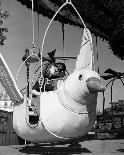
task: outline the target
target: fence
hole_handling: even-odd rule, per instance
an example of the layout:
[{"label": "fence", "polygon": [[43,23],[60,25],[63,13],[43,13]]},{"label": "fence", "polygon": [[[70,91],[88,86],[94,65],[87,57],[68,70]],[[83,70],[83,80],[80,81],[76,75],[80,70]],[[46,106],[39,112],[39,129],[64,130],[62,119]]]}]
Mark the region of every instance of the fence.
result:
[{"label": "fence", "polygon": [[0,146],[11,145],[15,145],[24,144],[24,140],[19,137],[18,137],[13,128],[13,113],[11,112],[1,111],[0,109]]}]

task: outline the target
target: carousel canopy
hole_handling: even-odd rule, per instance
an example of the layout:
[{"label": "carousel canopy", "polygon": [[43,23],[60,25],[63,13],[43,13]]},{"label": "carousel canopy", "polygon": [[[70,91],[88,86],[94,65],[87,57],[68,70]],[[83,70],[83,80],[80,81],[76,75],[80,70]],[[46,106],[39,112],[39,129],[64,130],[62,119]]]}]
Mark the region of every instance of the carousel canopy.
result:
[{"label": "carousel canopy", "polygon": [[[78,11],[84,21],[86,25],[90,30],[93,33],[97,36],[98,36],[104,39],[109,43],[110,47],[115,55],[121,59],[124,60],[124,0],[75,0],[71,0],[72,3]],[[38,14],[42,14],[42,15],[51,19],[55,13],[66,0],[34,0],[34,9]],[[55,20],[57,20],[62,23],[67,24],[68,24],[82,28],[84,27],[79,17],[73,7],[69,4],[62,9],[56,17]],[[32,8],[32,4],[31,0],[16,0],[20,2],[21,2],[22,5],[26,5],[30,10]]]}]

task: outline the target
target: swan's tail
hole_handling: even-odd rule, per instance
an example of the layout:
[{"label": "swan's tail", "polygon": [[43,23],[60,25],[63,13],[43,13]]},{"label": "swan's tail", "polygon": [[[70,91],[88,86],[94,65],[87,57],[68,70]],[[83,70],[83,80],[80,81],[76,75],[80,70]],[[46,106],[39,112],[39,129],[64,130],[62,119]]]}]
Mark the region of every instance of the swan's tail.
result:
[{"label": "swan's tail", "polygon": [[7,94],[9,95],[10,99],[13,103],[16,103],[22,100],[23,98],[23,96],[19,90],[17,85],[9,68],[3,57],[1,53],[0,54],[0,81],[2,85],[5,89]]}]

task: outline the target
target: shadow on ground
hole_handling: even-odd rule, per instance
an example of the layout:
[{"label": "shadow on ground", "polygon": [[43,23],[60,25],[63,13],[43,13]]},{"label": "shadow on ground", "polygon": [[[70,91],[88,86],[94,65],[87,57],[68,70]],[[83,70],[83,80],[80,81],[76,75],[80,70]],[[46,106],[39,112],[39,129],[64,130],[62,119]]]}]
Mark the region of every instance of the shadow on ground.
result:
[{"label": "shadow on ground", "polygon": [[86,148],[81,148],[77,147],[79,148],[65,147],[50,147],[34,146],[25,146],[27,147],[23,147],[19,149],[19,152],[29,154],[38,154],[45,155],[43,154],[58,155],[62,154],[67,155],[76,154],[87,153],[91,153],[91,151]]},{"label": "shadow on ground", "polygon": [[119,149],[115,151],[121,152],[124,152],[124,149]]}]

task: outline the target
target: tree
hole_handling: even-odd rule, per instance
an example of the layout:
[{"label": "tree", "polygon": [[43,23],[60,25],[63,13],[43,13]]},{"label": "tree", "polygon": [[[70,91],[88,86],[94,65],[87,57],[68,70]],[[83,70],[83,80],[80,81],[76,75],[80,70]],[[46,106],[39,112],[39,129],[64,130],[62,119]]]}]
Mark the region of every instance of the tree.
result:
[{"label": "tree", "polygon": [[[4,21],[6,19],[10,16],[9,11],[5,10],[6,11],[2,11],[1,8],[0,9],[0,46],[3,46],[4,45],[4,41],[7,39],[5,35],[6,32],[8,32],[8,28],[4,27],[2,27],[3,23],[3,19]],[[0,7],[1,7],[1,1],[0,3]]]}]

